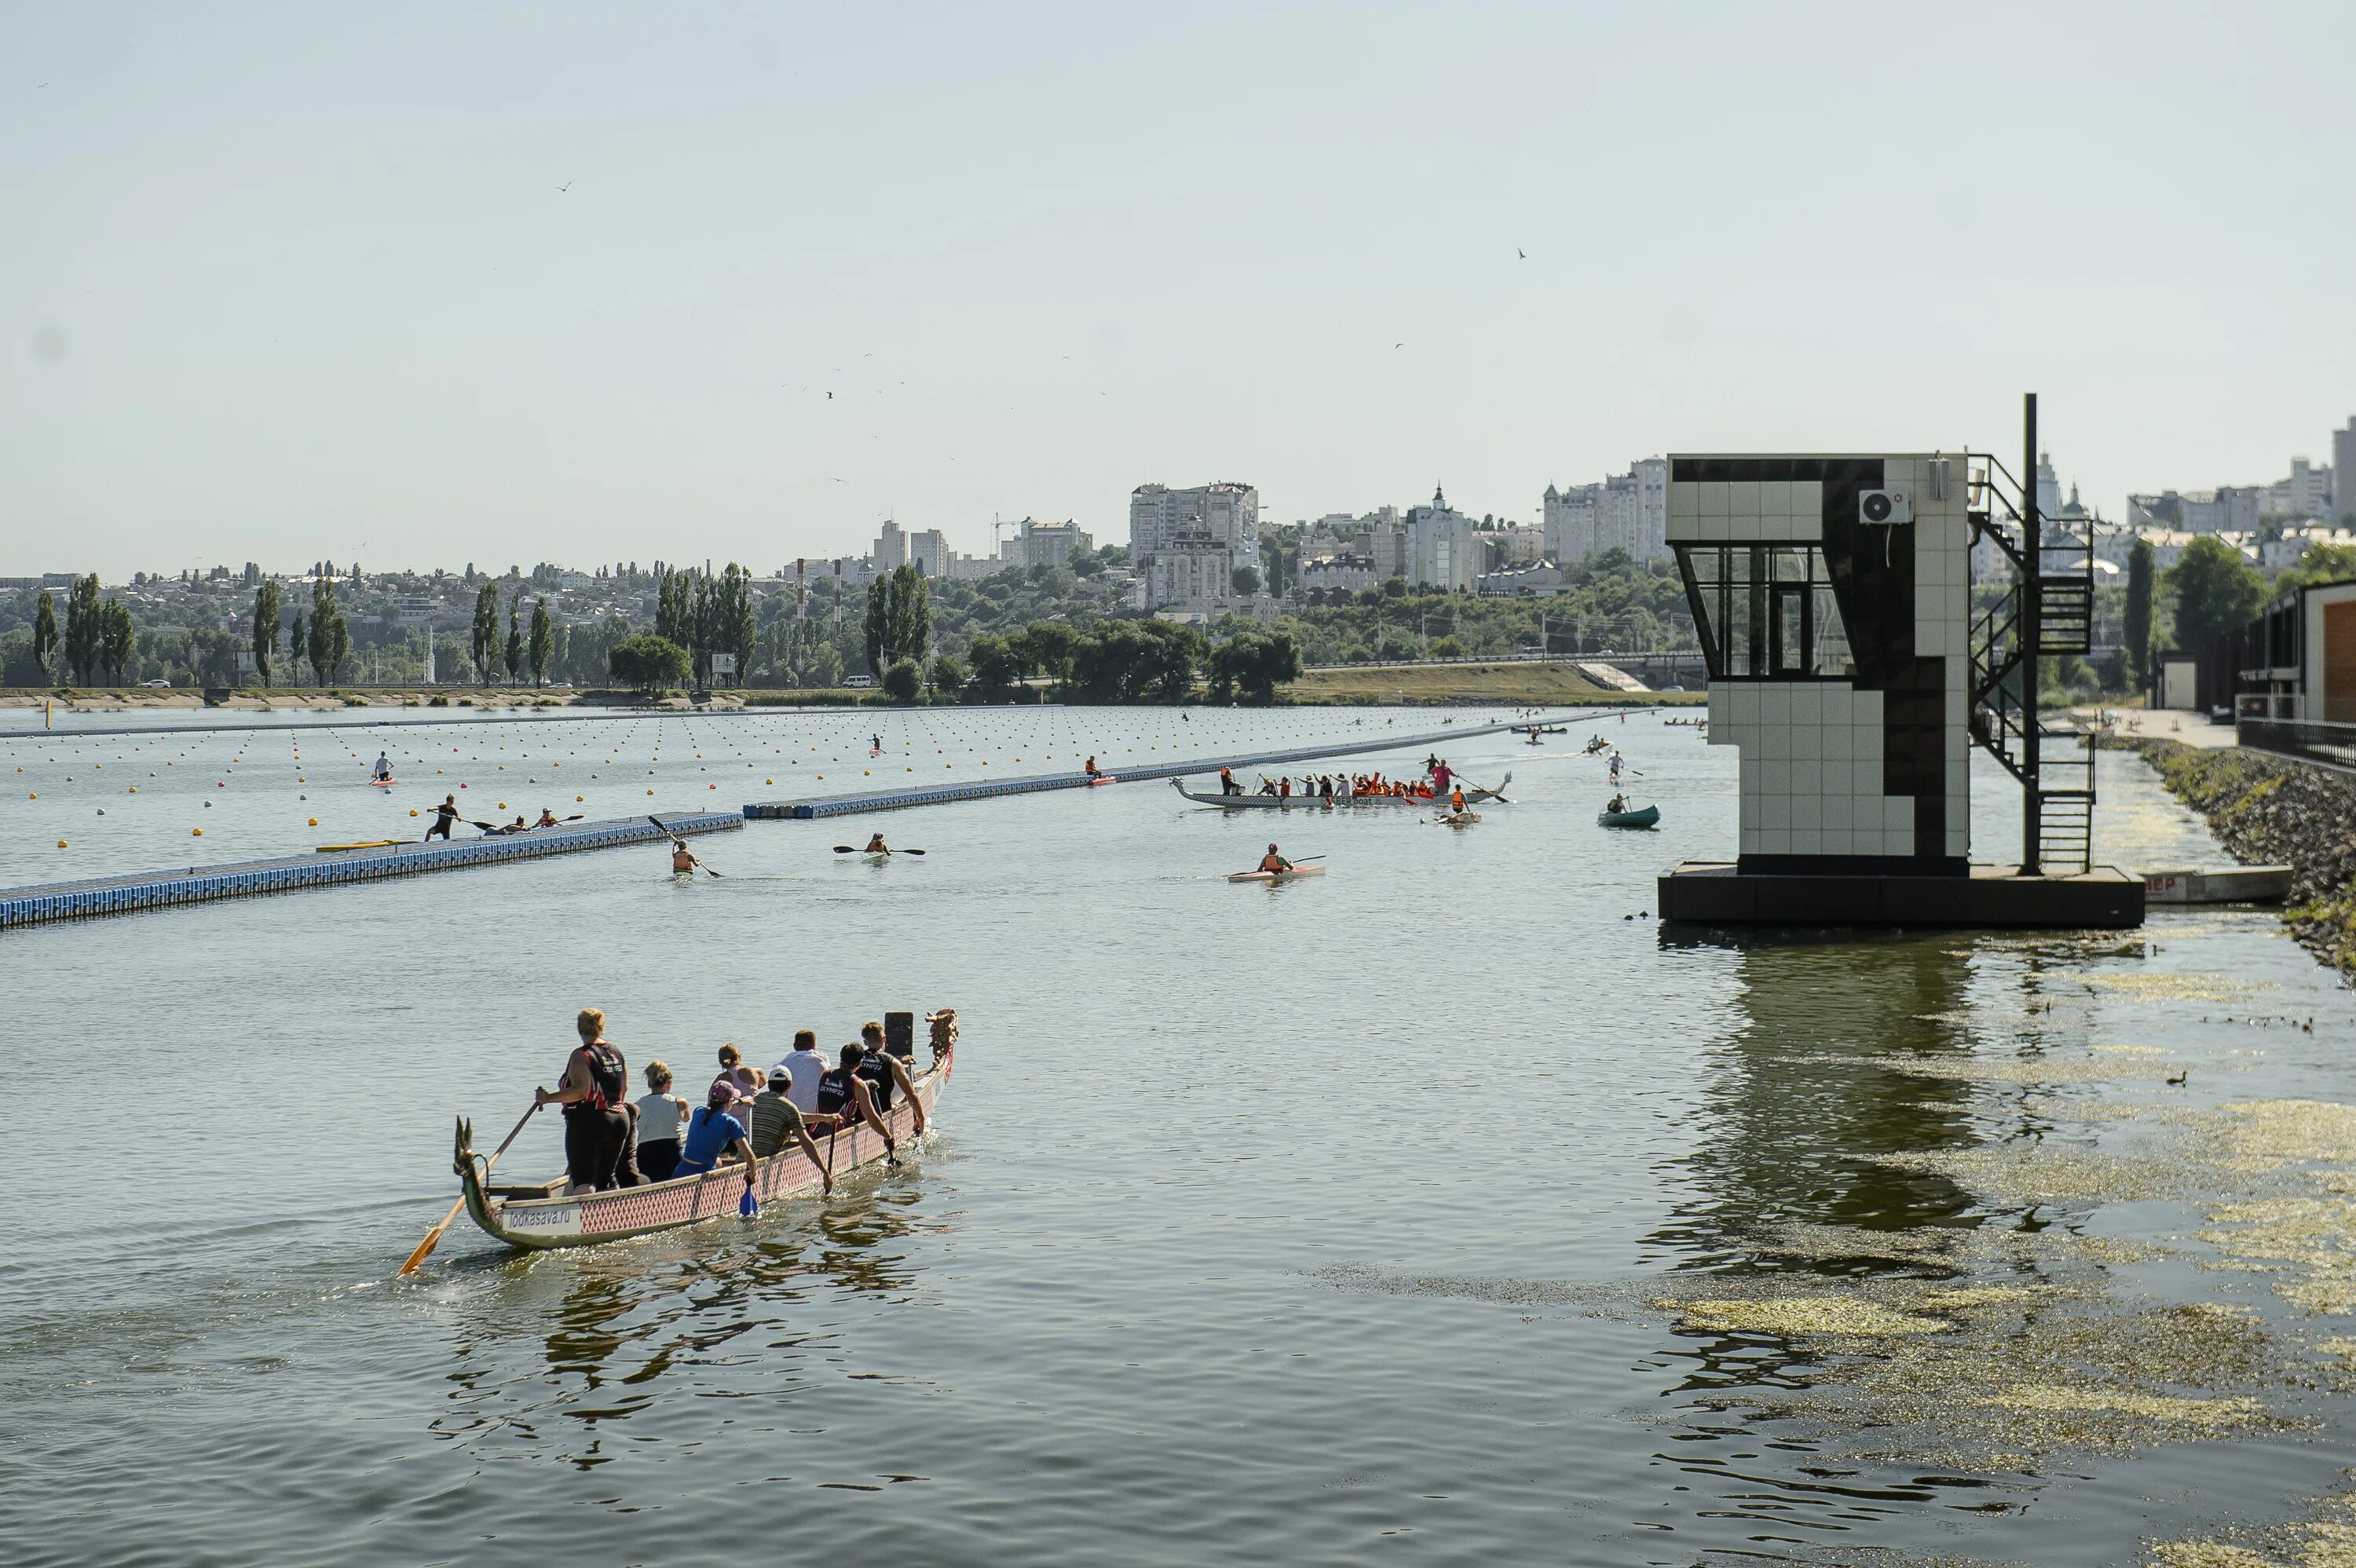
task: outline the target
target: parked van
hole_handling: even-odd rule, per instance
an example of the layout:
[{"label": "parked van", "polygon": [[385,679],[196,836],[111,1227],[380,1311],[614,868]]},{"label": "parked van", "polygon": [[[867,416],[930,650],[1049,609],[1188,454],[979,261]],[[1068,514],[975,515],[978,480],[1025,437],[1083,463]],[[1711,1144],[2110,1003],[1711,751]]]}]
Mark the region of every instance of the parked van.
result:
[{"label": "parked van", "polygon": [[842,687],[851,688],[870,688],[876,686],[876,680],[872,675],[860,674],[844,677],[841,681]]}]

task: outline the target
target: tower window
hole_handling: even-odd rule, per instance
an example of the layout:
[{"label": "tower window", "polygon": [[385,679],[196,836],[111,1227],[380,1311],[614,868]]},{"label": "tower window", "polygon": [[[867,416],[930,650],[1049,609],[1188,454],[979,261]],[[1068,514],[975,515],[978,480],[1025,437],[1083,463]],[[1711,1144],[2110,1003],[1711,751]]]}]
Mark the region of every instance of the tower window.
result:
[{"label": "tower window", "polygon": [[1846,630],[1820,548],[1813,546],[1678,546],[1675,549],[1712,679],[1855,678],[1855,667]]}]

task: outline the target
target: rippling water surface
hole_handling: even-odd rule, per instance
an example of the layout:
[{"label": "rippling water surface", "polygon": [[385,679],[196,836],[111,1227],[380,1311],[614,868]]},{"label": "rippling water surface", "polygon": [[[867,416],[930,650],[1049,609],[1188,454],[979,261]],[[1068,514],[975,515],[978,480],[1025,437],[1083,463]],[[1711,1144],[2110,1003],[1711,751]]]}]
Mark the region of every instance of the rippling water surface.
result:
[{"label": "rippling water surface", "polygon": [[[1653,835],[1599,831],[1600,765],[1496,736],[1460,748],[1475,776],[1515,770],[1515,799],[1462,833],[1398,813],[1230,820],[1150,784],[807,824],[761,824],[699,846],[727,880],[673,886],[659,850],[616,852],[10,934],[0,942],[16,1008],[16,1139],[0,1281],[0,1539],[12,1563],[725,1562],[812,1549],[933,1562],[2136,1563],[2142,1540],[2286,1516],[2334,1486],[2354,1424],[2337,1363],[2329,1209],[2355,1157],[2346,995],[2257,911],[2163,912],[2139,935],[1893,935],[1861,941],[1673,942],[1650,916],[1656,871],[1733,843],[1733,753],[1641,717],[1612,726],[1665,816]],[[514,1257],[461,1222],[419,1277],[388,1276],[449,1200],[452,1116],[492,1143],[558,1069],[583,1004],[603,1005],[634,1069],[659,1054],[699,1084],[722,1040],[773,1058],[803,1024],[834,1043],[887,1008],[958,1005],[966,1032],[933,1145],[907,1166],[744,1222],[576,1253]],[[2220,858],[2136,761],[2104,758],[2103,854],[2133,864]],[[1277,890],[1225,883],[1274,833],[1332,874]],[[874,827],[934,853],[875,869],[828,852]],[[507,1157],[524,1171],[559,1164],[552,1115]],[[1983,778],[1983,856],[2008,833],[1994,778]]]}]

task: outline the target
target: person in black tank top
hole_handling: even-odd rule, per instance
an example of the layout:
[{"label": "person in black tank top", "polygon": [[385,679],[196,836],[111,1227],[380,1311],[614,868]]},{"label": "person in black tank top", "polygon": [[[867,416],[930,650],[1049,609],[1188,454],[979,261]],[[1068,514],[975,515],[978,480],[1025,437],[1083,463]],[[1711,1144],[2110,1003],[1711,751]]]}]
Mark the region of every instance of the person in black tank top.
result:
[{"label": "person in black tank top", "polygon": [[888,1156],[895,1156],[896,1143],[875,1104],[869,1083],[860,1071],[865,1053],[859,1044],[847,1044],[842,1048],[838,1067],[820,1075],[817,1097],[819,1116],[832,1118],[832,1131],[850,1129],[862,1122],[875,1129],[884,1140]]},{"label": "person in black tank top", "polygon": [[885,1049],[885,1032],[880,1023],[871,1020],[862,1028],[862,1048],[863,1054],[862,1072],[873,1089],[878,1110],[888,1115],[893,1106],[895,1091],[913,1110],[915,1134],[920,1137],[926,1134],[927,1121],[923,1104],[916,1093],[905,1058]]},{"label": "person in black tank top", "polygon": [[554,1103],[563,1107],[569,1191],[607,1189],[620,1184],[618,1170],[628,1138],[631,1120],[621,1107],[626,1099],[626,1067],[622,1054],[604,1040],[605,1014],[594,1008],[583,1009],[575,1019],[582,1044],[569,1056],[562,1079],[555,1091],[535,1088],[535,1107]]}]

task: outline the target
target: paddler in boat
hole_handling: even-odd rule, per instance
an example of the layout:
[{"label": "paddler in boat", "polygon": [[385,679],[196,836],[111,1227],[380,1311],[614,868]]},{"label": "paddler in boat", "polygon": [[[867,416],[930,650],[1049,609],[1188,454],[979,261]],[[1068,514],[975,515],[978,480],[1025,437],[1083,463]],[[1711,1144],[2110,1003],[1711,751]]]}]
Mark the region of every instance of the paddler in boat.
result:
[{"label": "paddler in boat", "polygon": [[1454,772],[1444,760],[1435,762],[1430,770],[1435,793],[1449,791]]},{"label": "paddler in boat", "polygon": [[862,853],[889,855],[893,852],[879,830],[872,835],[870,842]]},{"label": "paddler in boat", "polygon": [[701,864],[692,854],[682,838],[673,837],[671,848],[671,869],[674,874],[691,873]]},{"label": "paddler in boat", "polygon": [[372,778],[379,781],[390,781],[393,778],[392,767],[386,753],[381,751],[380,756],[372,766]]},{"label": "paddler in boat", "polygon": [[1260,871],[1269,873],[1280,873],[1289,871],[1294,869],[1293,863],[1280,854],[1278,844],[1272,842],[1257,868]]},{"label": "paddler in boat", "polygon": [[869,1083],[879,1110],[888,1115],[895,1090],[910,1106],[914,1114],[914,1132],[920,1137],[926,1132],[926,1119],[923,1106],[915,1092],[905,1059],[886,1050],[885,1034],[880,1022],[870,1020],[862,1027],[862,1043],[863,1056],[861,1071]]},{"label": "paddler in boat", "polygon": [[551,809],[544,806],[538,821],[533,824],[533,827],[553,827],[561,825]]},{"label": "paddler in boat", "polygon": [[1230,768],[1223,766],[1219,771],[1220,789],[1221,795],[1241,795],[1244,792],[1240,784],[1236,781]]},{"label": "paddler in boat", "polygon": [[745,1186],[750,1187],[755,1182],[758,1163],[743,1124],[728,1108],[737,1093],[734,1083],[724,1078],[714,1081],[709,1092],[706,1104],[691,1115],[675,1176],[704,1175],[730,1158],[744,1161]]},{"label": "paddler in boat", "polygon": [[781,1063],[769,1068],[765,1090],[754,1098],[748,1138],[755,1157],[767,1157],[782,1153],[788,1140],[798,1144],[811,1164],[820,1170],[825,1192],[831,1194],[830,1168],[809,1136],[801,1113],[790,1096],[792,1073]]},{"label": "paddler in boat", "polygon": [[1452,811],[1459,816],[1462,815],[1466,808],[1466,799],[1460,786],[1452,792],[1450,804]]},{"label": "paddler in boat", "polygon": [[622,1054],[603,1038],[605,1018],[600,1008],[582,1008],[575,1020],[581,1044],[569,1055],[558,1089],[535,1088],[535,1107],[553,1104],[562,1106],[568,1191],[589,1191],[616,1187],[617,1168],[630,1125],[627,1115],[619,1108],[626,1098],[627,1070]]},{"label": "paddler in boat", "polygon": [[1615,793],[1604,810],[1609,814],[1617,815],[1625,813],[1629,808],[1623,794]]},{"label": "paddler in boat", "polygon": [[888,1158],[896,1165],[896,1142],[874,1105],[869,1083],[859,1071],[865,1052],[858,1043],[842,1046],[838,1067],[820,1076],[818,1093],[818,1115],[826,1120],[830,1136],[863,1122],[874,1128],[884,1140]]},{"label": "paddler in boat", "polygon": [[1095,756],[1091,753],[1086,760],[1084,765],[1084,775],[1092,782],[1099,777],[1099,772]]}]

